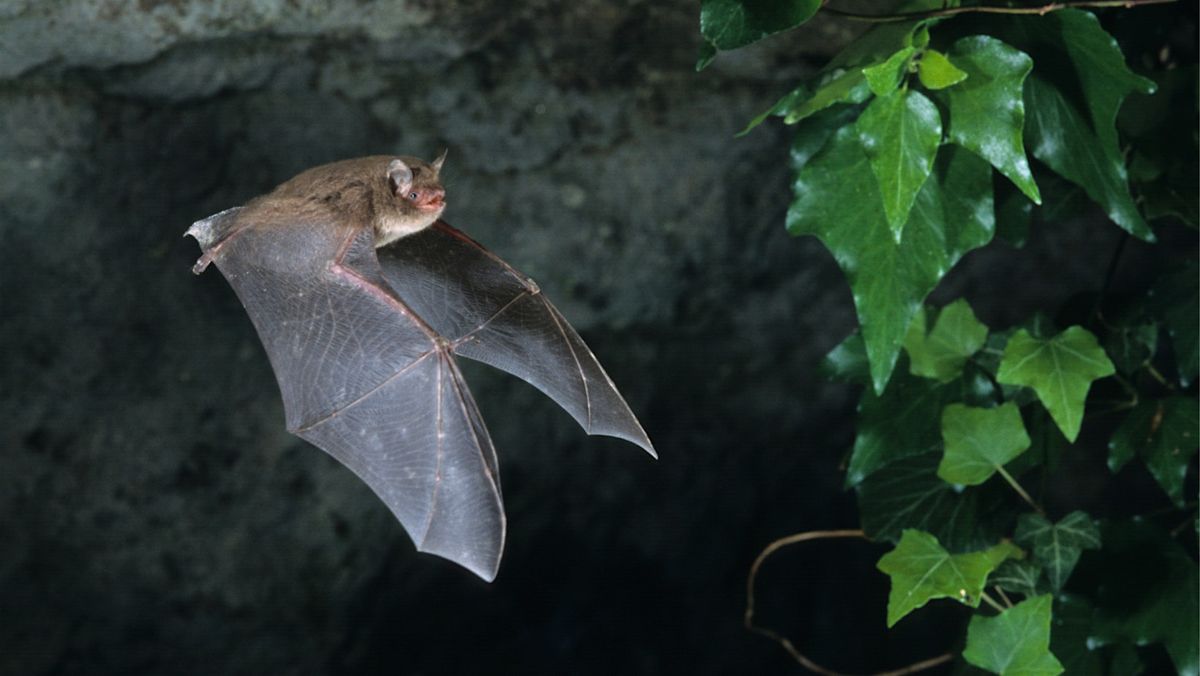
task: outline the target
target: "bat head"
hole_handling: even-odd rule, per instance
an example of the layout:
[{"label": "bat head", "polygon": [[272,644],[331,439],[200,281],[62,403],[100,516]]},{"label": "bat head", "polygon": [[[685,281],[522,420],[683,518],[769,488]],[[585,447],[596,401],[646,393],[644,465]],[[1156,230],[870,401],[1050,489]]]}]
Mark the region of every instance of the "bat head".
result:
[{"label": "bat head", "polygon": [[446,206],[444,189],[440,181],[440,171],[447,155],[444,150],[441,155],[431,163],[412,157],[396,157],[387,164],[386,177],[391,197],[389,208],[380,214],[376,226],[376,246],[381,247],[407,235],[420,231],[433,223],[440,217]]}]

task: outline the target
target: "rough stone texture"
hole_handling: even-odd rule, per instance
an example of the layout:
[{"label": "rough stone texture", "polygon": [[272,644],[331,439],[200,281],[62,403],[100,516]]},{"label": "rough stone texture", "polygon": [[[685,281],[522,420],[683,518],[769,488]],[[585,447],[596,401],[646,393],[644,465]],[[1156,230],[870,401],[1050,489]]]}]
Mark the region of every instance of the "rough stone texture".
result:
[{"label": "rough stone texture", "polygon": [[[853,325],[850,294],[821,245],[785,235],[787,131],[771,124],[739,140],[732,135],[800,73],[795,54],[827,55],[847,33],[829,23],[720,60],[702,75],[692,71],[698,41],[694,3],[639,0],[525,3],[389,1],[10,0],[0,9],[0,361],[0,674],[621,673],[760,673],[793,668],[783,652],[741,629],[744,575],[759,548],[794,530],[850,526],[856,520],[836,467],[849,442],[854,391],[820,382],[815,364]],[[500,453],[511,535],[499,579],[489,587],[446,562],[417,554],[390,513],[349,471],[284,431],[274,379],[248,320],[219,274],[189,275],[197,249],[182,233],[192,221],[246,200],[314,163],[372,153],[433,154],[447,146],[448,218],[534,277],[583,333],[640,415],[663,457],[657,464],[621,442],[585,438],[566,415],[530,387],[478,366],[467,371]],[[870,569],[877,550],[781,557],[761,610],[820,658],[848,669],[878,669],[924,655],[911,634],[861,626],[860,608],[881,608],[885,582]],[[1054,294],[1092,282],[1085,274]],[[891,646],[868,656],[863,644]]]}]

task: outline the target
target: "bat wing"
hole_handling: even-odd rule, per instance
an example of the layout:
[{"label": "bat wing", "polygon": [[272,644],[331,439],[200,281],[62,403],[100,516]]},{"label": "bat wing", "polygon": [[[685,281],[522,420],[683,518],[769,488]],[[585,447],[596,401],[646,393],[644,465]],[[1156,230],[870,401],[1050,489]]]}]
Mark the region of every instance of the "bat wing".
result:
[{"label": "bat wing", "polygon": [[194,270],[197,274],[214,261],[242,301],[265,347],[281,390],[288,430],[323,449],[360,476],[389,507],[415,542],[418,549],[453,560],[490,582],[497,572],[505,536],[505,522],[494,446],[456,364],[449,342],[400,299],[381,275],[370,229],[339,224],[337,217],[309,217],[308,222],[256,222],[249,208],[229,210],[194,224],[189,231],[205,252]]},{"label": "bat wing", "polygon": [[534,282],[464,234],[440,220],[432,226],[377,251],[383,276],[404,302],[448,340],[454,353],[494,366],[527,381],[555,400],[589,433],[626,439],[655,455],[652,444],[633,413],[586,344],[549,301]]}]

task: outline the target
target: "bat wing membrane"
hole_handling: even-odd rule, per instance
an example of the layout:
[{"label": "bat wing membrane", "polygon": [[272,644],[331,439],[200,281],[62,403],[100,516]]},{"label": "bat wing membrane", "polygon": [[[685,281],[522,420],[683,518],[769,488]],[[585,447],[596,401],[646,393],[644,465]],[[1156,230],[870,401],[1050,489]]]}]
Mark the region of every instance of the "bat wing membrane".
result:
[{"label": "bat wing membrane", "polygon": [[623,438],[655,454],[647,435],[592,352],[532,280],[516,270],[464,234],[440,220],[433,226],[377,251],[383,277],[411,308],[450,342],[454,353],[488,364],[523,379],[547,394],[575,418],[587,433]]},{"label": "bat wing membrane", "polygon": [[341,225],[333,218],[281,224],[247,222],[246,213],[231,209],[199,222],[189,230],[206,252],[196,268],[215,262],[242,301],[266,349],[281,390],[289,430],[321,448],[355,472],[391,509],[419,548],[459,563],[488,581],[495,577],[504,543],[505,525],[494,446],[446,341],[403,302],[381,275],[370,230]]}]

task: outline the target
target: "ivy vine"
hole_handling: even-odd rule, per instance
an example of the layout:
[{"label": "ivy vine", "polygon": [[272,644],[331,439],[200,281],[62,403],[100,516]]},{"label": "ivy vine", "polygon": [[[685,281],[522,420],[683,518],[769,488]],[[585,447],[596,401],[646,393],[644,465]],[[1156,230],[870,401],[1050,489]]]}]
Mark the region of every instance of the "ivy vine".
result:
[{"label": "ivy vine", "polygon": [[[815,0],[702,0],[700,71],[724,52],[800,26],[822,12],[874,24],[807,81],[798,83],[742,132],[776,117],[795,128],[788,162],[794,179],[785,225],[790,234],[815,236],[832,252],[852,291],[860,328],[826,357],[825,373],[864,386],[844,484],[857,495],[862,530],[803,533],[770,544],[750,569],[746,625],[783,645],[803,666],[820,673],[836,673],[808,659],[790,640],[754,623],[755,576],[766,558],[782,547],[826,537],[859,537],[893,546],[876,565],[891,581],[885,620],[889,628],[932,601],[974,608],[956,650],[891,673],[908,673],[956,660],[996,674],[1139,673],[1162,654],[1180,674],[1200,674],[1195,461],[1200,430],[1196,384],[1200,353],[1197,249],[1197,63],[1142,46],[1134,66],[1092,9],[1117,7],[1131,11],[1170,0],[1136,0],[993,5],[918,0],[902,3],[892,14],[856,15]],[[965,254],[999,239],[1020,248],[1032,228],[1049,228],[1089,204],[1124,232],[1109,269],[1116,267],[1130,237],[1163,249],[1157,279],[1137,293],[1117,298],[1098,288],[1090,310],[1056,322],[1038,314],[1008,328],[986,326],[965,298],[934,308],[926,298]],[[1072,505],[1058,514],[1042,505],[1047,485],[1069,481],[1062,459],[1070,454],[1101,454],[1117,484],[1130,472],[1146,472],[1161,489],[1161,509],[1096,517]]]}]

